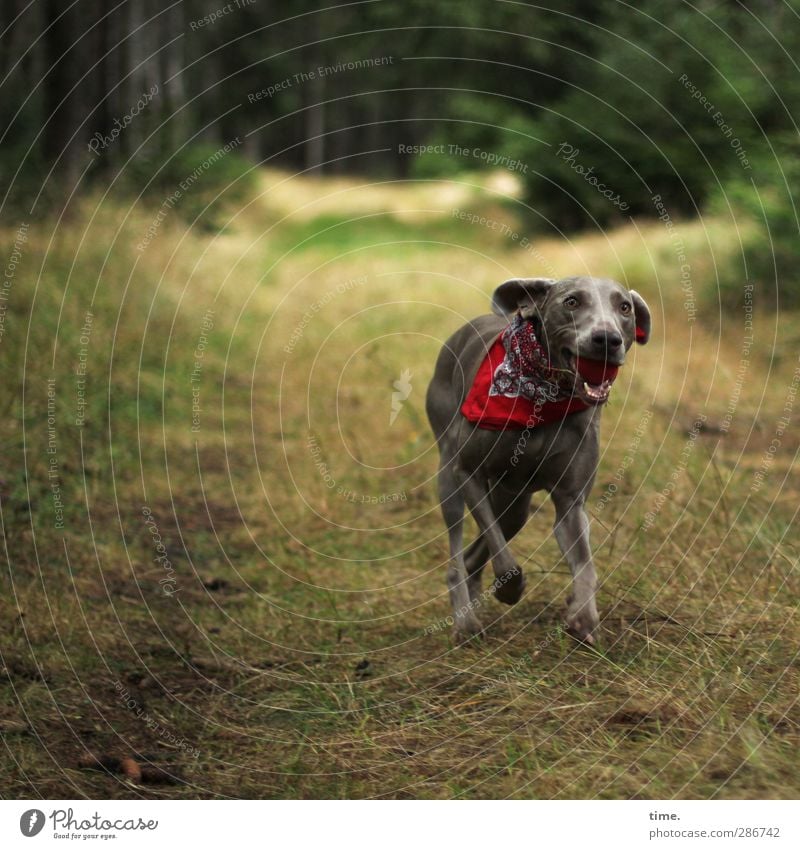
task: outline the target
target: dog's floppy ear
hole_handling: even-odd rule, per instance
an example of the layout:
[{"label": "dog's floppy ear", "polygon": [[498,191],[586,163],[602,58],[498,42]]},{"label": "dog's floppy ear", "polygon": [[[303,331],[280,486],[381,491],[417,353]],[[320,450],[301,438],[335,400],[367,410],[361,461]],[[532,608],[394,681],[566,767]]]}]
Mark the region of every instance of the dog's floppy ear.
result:
[{"label": "dog's floppy ear", "polygon": [[514,278],[506,281],[495,290],[492,297],[492,309],[495,314],[508,318],[512,316],[521,308],[532,306],[541,301],[548,290],[556,281],[550,278]]},{"label": "dog's floppy ear", "polygon": [[651,327],[651,317],[649,309],[643,298],[635,290],[630,290],[630,295],[633,302],[635,322],[635,341],[643,345],[647,343],[650,337]]}]

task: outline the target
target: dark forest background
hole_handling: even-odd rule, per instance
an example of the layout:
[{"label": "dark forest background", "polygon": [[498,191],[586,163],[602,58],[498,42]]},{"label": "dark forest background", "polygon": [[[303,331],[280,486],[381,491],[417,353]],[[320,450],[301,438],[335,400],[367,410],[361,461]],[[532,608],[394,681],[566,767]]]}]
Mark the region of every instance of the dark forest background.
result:
[{"label": "dark forest background", "polygon": [[[487,165],[485,160],[450,155],[449,144],[489,152],[521,177],[532,224],[571,230],[658,214],[652,195],[662,195],[672,216],[733,207],[764,223],[750,260],[756,263],[767,230],[772,244],[768,264],[793,277],[797,220],[791,188],[798,174],[800,0],[645,2],[570,0],[561,3],[370,1],[325,6],[304,1],[188,0],[181,2],[94,0],[3,0],[1,21],[2,145],[0,188],[6,204],[62,204],[76,185],[113,182],[115,189],[164,192],[221,145],[239,138],[236,151],[214,173],[221,186],[229,186],[255,162],[334,175],[346,173],[400,178],[441,176]],[[154,85],[159,93],[100,151],[89,151],[90,139],[108,135]],[[401,151],[412,145],[442,145],[445,154],[410,155]],[[584,171],[589,170],[609,191],[603,196]]]}]

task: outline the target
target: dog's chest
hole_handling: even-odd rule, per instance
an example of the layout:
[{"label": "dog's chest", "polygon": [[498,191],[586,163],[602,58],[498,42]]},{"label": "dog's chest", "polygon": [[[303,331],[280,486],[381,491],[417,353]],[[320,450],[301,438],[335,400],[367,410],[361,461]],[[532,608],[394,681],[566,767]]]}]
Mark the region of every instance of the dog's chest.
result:
[{"label": "dog's chest", "polygon": [[503,485],[519,490],[551,490],[564,480],[590,480],[596,471],[598,448],[597,423],[592,415],[577,414],[568,421],[526,430],[491,431],[475,429],[464,442],[459,453],[463,468],[478,470],[487,478],[503,481]]}]

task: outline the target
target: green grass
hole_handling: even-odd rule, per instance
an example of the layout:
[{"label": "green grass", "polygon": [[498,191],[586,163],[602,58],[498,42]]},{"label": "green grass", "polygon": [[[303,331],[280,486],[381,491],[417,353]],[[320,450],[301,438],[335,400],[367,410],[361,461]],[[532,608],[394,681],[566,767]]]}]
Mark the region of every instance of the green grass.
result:
[{"label": "green grass", "polygon": [[[217,237],[171,216],[141,256],[135,249],[158,207],[126,209],[121,201],[86,198],[54,232],[54,220],[34,224],[12,287],[2,352],[6,366],[0,401],[8,425],[1,483],[5,591],[0,596],[2,791],[4,797],[304,797],[733,798],[798,796],[798,554],[792,531],[798,499],[797,436],[788,429],[760,489],[752,485],[787,399],[795,361],[781,346],[793,335],[793,316],[758,315],[758,335],[728,434],[714,430],[726,415],[741,353],[742,320],[703,315],[688,324],[670,237],[657,222],[567,241],[533,239],[535,254],[498,231],[452,219],[451,208],[477,210],[531,236],[487,187],[459,182],[362,185],[266,174],[252,200]],[[424,418],[423,395],[440,343],[465,320],[486,311],[491,288],[510,275],[586,273],[616,276],[642,292],[653,306],[655,337],[623,370],[604,418],[602,463],[591,502],[604,645],[597,653],[578,648],[560,629],[569,579],[550,532],[553,511],[543,496],[513,548],[529,575],[526,596],[513,610],[485,603],[486,639],[478,645],[453,649],[443,568],[447,549],[434,494],[436,456]],[[681,223],[697,294],[714,288],[714,265],[734,247],[724,227],[711,222]],[[78,765],[85,751],[146,758],[181,776],[185,784],[139,785]],[[56,455],[64,528],[56,528],[48,448],[47,378],[55,379]],[[88,309],[95,315],[88,348],[85,426],[74,425],[81,329]],[[204,315],[215,311],[200,374],[200,429],[192,433],[192,373]],[[695,441],[649,531],[642,527],[681,460],[691,422],[703,411],[710,425]],[[176,593],[166,595],[145,505],[168,553]],[[390,427],[392,384],[409,368],[413,391]],[[312,433],[335,486],[329,488],[307,444]],[[632,436],[647,409],[652,413],[638,446]],[[291,343],[306,311],[324,301]]]}]

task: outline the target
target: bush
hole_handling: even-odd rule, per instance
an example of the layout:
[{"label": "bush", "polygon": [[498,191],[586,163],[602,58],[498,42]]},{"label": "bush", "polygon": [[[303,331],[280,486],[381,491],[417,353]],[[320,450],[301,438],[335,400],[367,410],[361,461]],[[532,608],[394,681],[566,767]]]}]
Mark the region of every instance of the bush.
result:
[{"label": "bush", "polygon": [[147,154],[136,157],[125,170],[123,184],[132,191],[139,192],[144,188],[144,196],[150,200],[160,197],[160,203],[169,202],[174,198],[174,209],[183,217],[203,229],[214,230],[224,225],[224,208],[243,201],[253,190],[255,183],[255,170],[250,162],[240,155],[236,147],[226,150],[224,146],[198,142],[181,148],[172,155],[159,156]]},{"label": "bush", "polygon": [[720,302],[723,308],[737,308],[743,303],[745,282],[753,285],[753,304],[762,309],[800,309],[800,268],[798,264],[798,245],[800,238],[800,215],[791,188],[800,185],[800,136],[794,135],[773,139],[774,154],[760,156],[754,162],[752,172],[743,172],[724,186],[715,196],[710,207],[712,214],[730,217],[732,223],[741,234],[741,249],[721,265],[719,273]]}]

